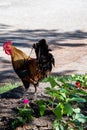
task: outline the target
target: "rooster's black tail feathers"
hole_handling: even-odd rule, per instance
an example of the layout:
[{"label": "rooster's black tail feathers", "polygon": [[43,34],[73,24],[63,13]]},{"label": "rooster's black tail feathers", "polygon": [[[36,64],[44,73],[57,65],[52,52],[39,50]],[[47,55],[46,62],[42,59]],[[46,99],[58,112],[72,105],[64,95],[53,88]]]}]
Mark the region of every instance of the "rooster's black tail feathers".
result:
[{"label": "rooster's black tail feathers", "polygon": [[50,53],[51,49],[49,49],[45,39],[40,40],[38,43],[37,43],[33,45],[33,47],[35,50],[36,56],[39,64],[40,70],[44,72],[45,71],[51,71],[52,70],[52,66],[55,65],[55,61],[53,55]]}]

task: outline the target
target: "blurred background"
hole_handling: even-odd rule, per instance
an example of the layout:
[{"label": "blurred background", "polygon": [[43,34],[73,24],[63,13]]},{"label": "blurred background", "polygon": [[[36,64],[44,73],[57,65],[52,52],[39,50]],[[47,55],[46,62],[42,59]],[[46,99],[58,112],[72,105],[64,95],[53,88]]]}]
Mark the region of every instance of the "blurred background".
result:
[{"label": "blurred background", "polygon": [[57,29],[61,31],[65,31],[82,30],[87,31],[87,0],[35,0],[4,0],[6,1],[0,0],[0,24],[4,24],[13,26],[14,28],[29,29]]}]

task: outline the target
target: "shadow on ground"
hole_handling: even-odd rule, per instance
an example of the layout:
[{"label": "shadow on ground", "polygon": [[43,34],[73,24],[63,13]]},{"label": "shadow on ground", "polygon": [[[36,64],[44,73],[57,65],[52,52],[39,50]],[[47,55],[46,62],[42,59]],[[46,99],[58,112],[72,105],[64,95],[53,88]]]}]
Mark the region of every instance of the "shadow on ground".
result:
[{"label": "shadow on ground", "polygon": [[[10,26],[1,24],[0,27],[0,33],[1,31],[0,40],[0,46],[2,46],[4,41],[8,40],[12,40],[12,42],[13,42],[15,46],[24,47],[31,47],[33,43],[39,42],[37,41],[43,38],[45,38],[48,42],[51,47],[51,45],[55,48],[61,46],[66,46],[73,47],[84,46],[87,44],[81,43],[72,44],[74,43],[68,43],[60,44],[60,41],[71,40],[77,40],[86,39],[87,37],[87,32],[84,32],[80,30],[78,30],[71,32],[60,32],[57,30],[49,30],[43,29],[31,30],[25,29],[27,30],[21,29],[15,30],[11,30],[9,29],[13,27]],[[9,31],[6,31],[7,30]]]},{"label": "shadow on ground", "polygon": [[7,98],[12,98],[16,99],[24,97],[23,96],[25,91],[23,87],[21,86],[18,87],[13,89],[7,92],[0,94],[0,98],[4,98],[9,99]]}]

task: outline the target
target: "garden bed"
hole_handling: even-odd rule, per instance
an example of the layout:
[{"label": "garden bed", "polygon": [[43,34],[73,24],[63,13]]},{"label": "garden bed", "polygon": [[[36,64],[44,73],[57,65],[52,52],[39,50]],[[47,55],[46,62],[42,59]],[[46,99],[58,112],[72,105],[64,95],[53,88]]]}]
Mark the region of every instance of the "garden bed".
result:
[{"label": "garden bed", "polygon": [[[59,127],[59,130],[69,130],[70,128],[73,130],[86,130],[87,128],[87,124],[86,126],[87,120],[87,88],[86,83],[87,77],[86,75],[84,76],[71,76],[67,78],[68,77],[50,77],[46,78],[43,82],[50,83],[50,84],[44,87],[43,86],[44,83],[40,84],[41,88],[38,91],[36,100],[32,100],[34,99],[34,95],[33,90],[30,90],[30,88],[26,94],[24,92],[24,88],[21,86],[18,87],[11,90],[0,95],[0,108],[1,106],[0,113],[0,130],[11,130],[12,128],[11,124],[17,119],[18,120],[20,116],[21,118],[22,119],[26,118],[19,115],[17,117],[18,112],[18,108],[25,110],[23,102],[24,99],[28,99],[29,101],[29,109],[33,110],[32,114],[33,118],[29,122],[22,120],[24,122],[19,123],[19,121],[16,128],[14,124],[13,127],[17,130],[53,130],[51,129],[57,130]],[[28,110],[28,105],[27,108]],[[54,125],[54,129],[53,127]]]},{"label": "garden bed", "polygon": [[[29,130],[40,130],[38,129],[42,130],[40,129],[44,130],[47,129],[45,130],[49,129],[48,130],[52,129],[52,124],[54,117],[52,114],[52,112],[48,111],[46,111],[46,113],[44,117],[40,117],[39,110],[38,106],[34,104],[32,99],[34,94],[33,92],[27,92],[27,94],[22,99],[23,93],[23,89],[20,87],[16,88],[18,89],[19,93],[13,94],[13,91],[16,92],[15,90],[10,91],[5,93],[1,95],[0,104],[0,130],[11,130],[10,125],[11,121],[13,120],[15,115],[16,115],[17,111],[17,106],[21,108],[22,106],[23,108],[23,101],[26,96],[27,99],[30,99],[30,105],[31,107],[34,111],[34,116],[35,116],[31,122],[26,124],[27,125],[19,125],[21,126],[16,129],[20,130],[24,130],[22,129]],[[38,95],[39,100],[41,98],[45,99],[46,97],[47,96],[40,97],[40,95]],[[20,94],[20,90],[22,90],[21,92]],[[14,94],[14,99],[13,97]],[[9,95],[10,94],[12,95]]]}]

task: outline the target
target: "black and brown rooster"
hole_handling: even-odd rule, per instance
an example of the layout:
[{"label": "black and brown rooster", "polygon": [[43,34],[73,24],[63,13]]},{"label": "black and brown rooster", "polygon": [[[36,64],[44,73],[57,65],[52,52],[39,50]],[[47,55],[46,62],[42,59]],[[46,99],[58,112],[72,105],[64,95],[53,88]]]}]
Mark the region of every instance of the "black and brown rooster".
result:
[{"label": "black and brown rooster", "polygon": [[26,89],[28,89],[30,85],[30,83],[34,85],[35,89],[35,93],[36,92],[39,81],[47,76],[52,70],[52,68],[55,63],[53,55],[49,52],[52,50],[49,49],[45,39],[40,40],[37,44],[36,42],[33,46],[33,47],[35,51],[36,55],[36,59],[34,58],[32,58],[24,53],[24,52],[18,49],[14,46],[13,46],[11,41],[6,41],[3,46],[3,50],[4,49],[6,54],[11,55],[11,59],[13,67],[17,75],[18,75]]}]

